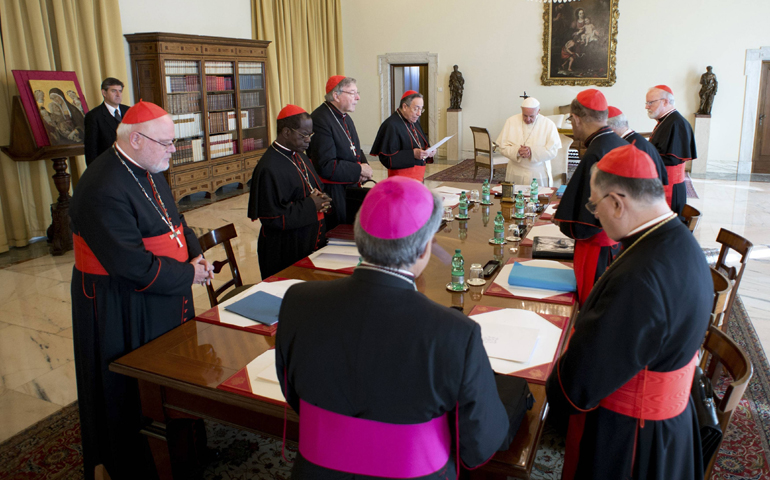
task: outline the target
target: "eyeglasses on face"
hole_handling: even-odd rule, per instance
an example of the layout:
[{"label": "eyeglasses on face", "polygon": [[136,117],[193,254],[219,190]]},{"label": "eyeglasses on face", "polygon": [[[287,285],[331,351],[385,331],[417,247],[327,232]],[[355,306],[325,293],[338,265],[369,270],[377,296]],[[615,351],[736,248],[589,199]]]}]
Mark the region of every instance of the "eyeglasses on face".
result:
[{"label": "eyeglasses on face", "polygon": [[142,136],[168,149],[168,148],[176,145],[177,141],[177,139],[173,139],[172,141],[167,143],[159,141],[140,132],[135,132]]},{"label": "eyeglasses on face", "polygon": [[645,104],[646,107],[652,106],[653,103],[663,100],[663,98],[660,98],[652,101],[646,101]]},{"label": "eyeglasses on face", "polygon": [[341,93],[345,93],[350,95],[354,97],[360,95],[360,91],[346,91],[340,90]]},{"label": "eyeglasses on face", "polygon": [[585,205],[586,209],[593,215],[595,215],[597,211],[598,205],[606,198],[613,193],[621,197],[625,197],[625,195],[621,193],[613,192],[609,192],[611,193],[608,193],[596,202],[595,203],[589,200]]},{"label": "eyeglasses on face", "polygon": [[305,134],[295,129],[290,129],[293,131],[297,133],[303,138],[307,140],[310,140],[312,136],[313,136],[315,132],[311,132],[310,134]]}]

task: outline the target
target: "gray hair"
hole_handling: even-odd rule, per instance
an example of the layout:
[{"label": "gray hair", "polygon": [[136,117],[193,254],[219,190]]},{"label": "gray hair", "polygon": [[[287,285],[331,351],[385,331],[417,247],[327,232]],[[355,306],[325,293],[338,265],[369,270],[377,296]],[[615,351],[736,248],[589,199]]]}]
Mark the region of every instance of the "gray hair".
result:
[{"label": "gray hair", "polygon": [[648,205],[651,205],[659,201],[665,201],[664,189],[660,178],[646,179],[628,178],[608,173],[598,169],[598,162],[591,167],[591,176],[593,177],[594,185],[602,191],[614,190],[616,189],[620,190],[630,198]]},{"label": "gray hair", "polygon": [[668,104],[673,105],[671,106],[675,105],[675,99],[673,94],[666,91],[658,88],[653,87],[648,90],[648,93],[653,91],[658,93],[661,95],[660,98],[667,100]]},{"label": "gray hair", "polygon": [[335,93],[339,95],[342,91],[343,88],[345,88],[351,84],[355,84],[357,79],[350,77],[346,77],[338,83],[332,90],[325,94],[325,100],[329,102],[333,102]]},{"label": "gray hair", "polygon": [[118,127],[116,133],[116,138],[124,143],[129,143],[130,139],[129,140],[130,135],[134,130],[134,124],[128,124],[124,122],[121,122]]},{"label": "gray hair", "polygon": [[607,124],[609,127],[614,129],[627,128],[629,127],[627,118],[625,114],[621,113],[621,114],[614,117],[607,118]]},{"label": "gray hair", "polygon": [[400,100],[399,109],[403,107],[403,105],[410,106],[414,98],[423,98],[423,95],[419,93],[415,93],[410,95],[409,95]]},{"label": "gray hair", "polygon": [[607,121],[608,114],[608,110],[596,110],[590,109],[584,106],[575,98],[571,103],[570,107],[570,111],[572,115],[580,118],[581,120],[588,117],[589,121],[602,123]]},{"label": "gray hair", "polygon": [[427,242],[431,240],[438,230],[441,220],[443,209],[443,201],[435,193],[431,192],[433,200],[433,208],[430,218],[418,231],[404,238],[392,239],[383,239],[372,236],[362,229],[360,222],[360,210],[356,217],[354,227],[354,232],[356,244],[363,260],[369,263],[380,266],[403,269],[412,266],[424,251]]}]

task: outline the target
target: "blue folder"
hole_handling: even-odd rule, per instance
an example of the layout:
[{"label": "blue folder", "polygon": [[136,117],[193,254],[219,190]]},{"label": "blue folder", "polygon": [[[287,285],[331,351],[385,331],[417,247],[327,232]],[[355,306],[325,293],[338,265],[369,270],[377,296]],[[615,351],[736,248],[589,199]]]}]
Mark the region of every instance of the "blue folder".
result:
[{"label": "blue folder", "polygon": [[520,263],[514,263],[509,276],[508,281],[509,285],[560,291],[571,292],[576,290],[576,279],[573,269],[561,269],[530,266],[524,265]]},{"label": "blue folder", "polygon": [[226,310],[266,325],[272,325],[278,322],[278,316],[280,308],[282,302],[282,298],[272,295],[262,291],[259,291],[225,307]]},{"label": "blue folder", "polygon": [[562,185],[557,189],[556,194],[557,197],[560,198],[563,196],[564,192],[566,189],[566,184]]}]

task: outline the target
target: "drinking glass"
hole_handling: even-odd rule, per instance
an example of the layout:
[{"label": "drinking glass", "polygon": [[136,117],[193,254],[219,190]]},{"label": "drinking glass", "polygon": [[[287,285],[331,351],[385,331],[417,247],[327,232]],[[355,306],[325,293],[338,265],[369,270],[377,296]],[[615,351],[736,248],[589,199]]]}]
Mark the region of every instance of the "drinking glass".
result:
[{"label": "drinking glass", "polygon": [[473,202],[478,203],[480,199],[480,195],[478,190],[472,190],[471,193],[470,197],[470,201]]},{"label": "drinking glass", "polygon": [[452,207],[445,207],[444,210],[443,219],[446,221],[450,221],[454,220],[454,215],[452,209]]},{"label": "drinking glass", "polygon": [[476,286],[480,286],[485,284],[486,282],[483,276],[483,268],[481,264],[475,263],[471,265],[469,274],[470,276],[467,282],[469,285]]},{"label": "drinking glass", "polygon": [[508,237],[506,237],[506,240],[512,242],[520,241],[519,230],[517,225],[515,224],[510,224],[508,230]]}]

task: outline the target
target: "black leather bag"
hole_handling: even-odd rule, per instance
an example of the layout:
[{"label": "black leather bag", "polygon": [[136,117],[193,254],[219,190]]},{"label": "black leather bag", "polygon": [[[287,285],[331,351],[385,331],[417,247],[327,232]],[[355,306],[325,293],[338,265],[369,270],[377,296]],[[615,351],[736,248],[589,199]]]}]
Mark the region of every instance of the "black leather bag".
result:
[{"label": "black leather bag", "polygon": [[716,407],[716,400],[710,379],[705,375],[701,368],[696,366],[691,394],[699,424],[702,448],[702,456],[705,470],[718,448],[721,442],[723,434],[718,419]]},{"label": "black leather bag", "polygon": [[500,398],[506,410],[509,420],[509,426],[508,435],[499,449],[502,451],[507,450],[509,446],[516,434],[526,414],[527,410],[530,410],[534,404],[534,397],[531,392],[526,381],[522,378],[504,375],[495,374],[495,380]]},{"label": "black leather bag", "polygon": [[361,186],[348,186],[345,190],[346,214],[347,224],[353,224],[357,213],[361,206],[366,195],[372,187],[364,187],[363,185],[369,182],[376,184],[376,182],[371,179],[361,183]]}]

